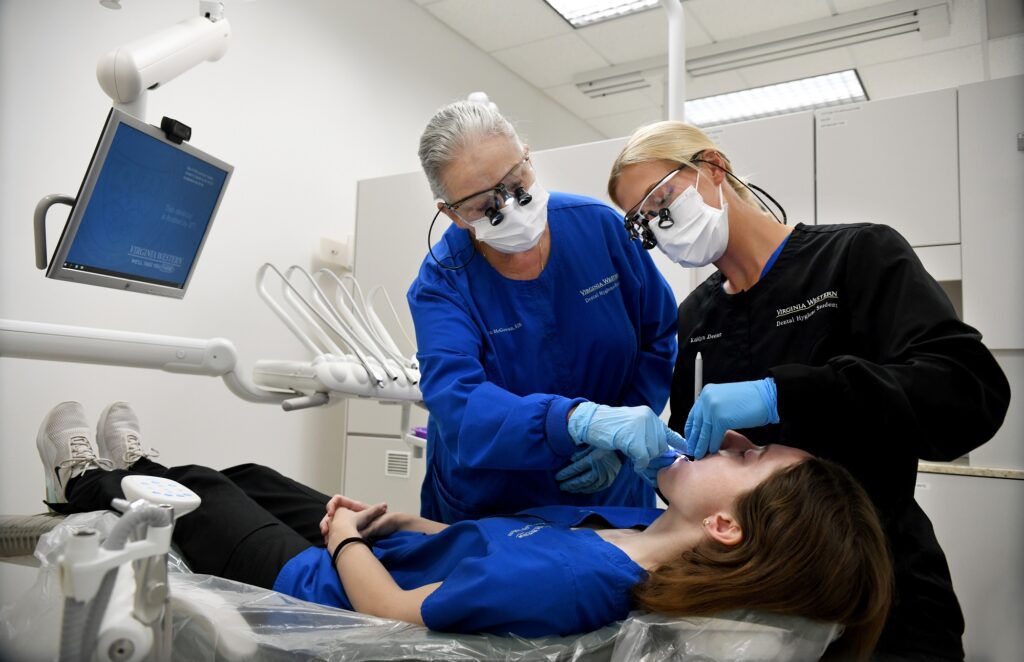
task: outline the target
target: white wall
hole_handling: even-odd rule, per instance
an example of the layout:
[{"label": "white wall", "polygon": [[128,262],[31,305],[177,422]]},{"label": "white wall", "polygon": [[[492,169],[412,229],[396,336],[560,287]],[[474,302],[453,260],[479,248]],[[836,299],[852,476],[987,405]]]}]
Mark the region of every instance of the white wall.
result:
[{"label": "white wall", "polygon": [[[217,64],[206,63],[150,95],[148,121],[168,115],[193,126],[193,144],[235,165],[235,173],[185,300],[175,301],[45,279],[33,266],[30,220],[36,200],[49,192],[76,193],[110,103],[95,81],[95,63],[105,51],[196,14],[196,0],[125,0],[122,11],[109,11],[93,0],[0,0],[0,317],[198,337],[224,336],[235,342],[245,371],[259,358],[302,358],[302,350],[257,298],[253,285],[256,268],[264,261],[310,266],[319,236],[345,237],[354,230],[356,180],[415,169],[418,135],[436,107],[484,88],[539,149],[598,139],[596,132],[407,0],[262,0],[253,3],[227,2],[227,13],[234,32],[227,56]],[[138,370],[0,358],[0,513],[40,513],[44,478],[33,442],[40,421],[51,406],[63,400],[81,400],[93,420],[110,400],[128,399],[140,413],[145,441],[160,450],[165,464],[196,462],[218,467],[249,461],[265,463],[328,492],[340,483],[343,408],[286,413],[273,406],[248,404],[232,396],[219,380]],[[432,210],[403,208],[397,191],[392,223],[425,236]],[[51,248],[62,227],[66,206],[51,211]]]}]

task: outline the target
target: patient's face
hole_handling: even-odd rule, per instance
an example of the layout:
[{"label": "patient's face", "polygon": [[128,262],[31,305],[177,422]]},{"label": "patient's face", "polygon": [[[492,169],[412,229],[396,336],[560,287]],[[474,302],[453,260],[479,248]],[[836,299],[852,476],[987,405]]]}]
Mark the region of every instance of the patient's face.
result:
[{"label": "patient's face", "polygon": [[699,518],[721,510],[728,510],[740,495],[751,490],[774,474],[809,457],[808,453],[799,449],[775,444],[762,447],[754,445],[748,438],[734,431],[730,431],[726,434],[719,452],[694,462],[681,458],[658,474],[658,486],[668,502],[684,509]]}]

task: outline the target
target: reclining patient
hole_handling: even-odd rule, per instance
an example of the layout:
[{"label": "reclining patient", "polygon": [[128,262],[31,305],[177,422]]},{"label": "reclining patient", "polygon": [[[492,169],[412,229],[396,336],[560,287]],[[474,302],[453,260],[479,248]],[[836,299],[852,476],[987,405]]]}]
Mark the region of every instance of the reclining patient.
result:
[{"label": "reclining patient", "polygon": [[68,401],[55,407],[43,422],[37,441],[47,478],[49,502],[60,513],[107,509],[113,498],[124,498],[119,482],[127,474],[159,476],[179,481],[200,495],[203,505],[177,522],[173,538],[193,570],[275,590],[304,600],[424,625],[439,631],[511,633],[526,637],[583,633],[622,619],[635,607],[674,616],[705,615],[741,608],[801,616],[846,625],[845,635],[831,648],[845,659],[866,657],[877,639],[890,603],[891,566],[878,519],[862,489],[843,468],[784,445],[759,446],[731,431],[717,454],[693,463],[682,459],[658,472],[657,483],[669,506],[665,509],[554,506],[446,525],[338,496],[330,497],[261,466],[250,464],[219,471],[195,465],[167,468],[151,460],[157,453],[140,442],[138,419],[126,403],[113,403],[103,414],[97,428],[98,457],[80,404]]}]

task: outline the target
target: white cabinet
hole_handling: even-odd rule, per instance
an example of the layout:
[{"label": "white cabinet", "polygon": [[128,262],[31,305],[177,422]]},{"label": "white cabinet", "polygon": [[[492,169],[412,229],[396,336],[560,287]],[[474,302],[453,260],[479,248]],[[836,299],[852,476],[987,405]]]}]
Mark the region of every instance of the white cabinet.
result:
[{"label": "white cabinet", "polygon": [[937,474],[919,473],[915,498],[932,521],[936,535],[946,554],[955,591],[960,601],[966,623],[964,645],[967,660],[1020,660],[1024,645],[1024,564],[1020,563],[1024,555],[1024,480]]},{"label": "white cabinet", "polygon": [[1017,76],[959,87],[960,204],[963,229],[962,255],[964,290],[964,320],[981,331],[988,346],[994,349],[1024,349],[1024,231],[1024,151],[1020,148],[1024,129],[1024,76]]},{"label": "white cabinet", "polygon": [[[619,212],[623,211],[615,207],[607,193],[608,180],[613,163],[627,142],[627,137],[535,152],[532,158],[540,182],[546,189],[589,196],[604,201]],[[677,301],[681,302],[694,287],[693,272],[674,264],[655,248],[649,253],[672,289]]]},{"label": "white cabinet", "polygon": [[814,114],[809,111],[787,115],[713,127],[705,131],[731,162],[736,175],[764,189],[786,209],[789,225],[815,223],[815,191]]},{"label": "white cabinet", "polygon": [[388,504],[389,510],[420,514],[420,490],[425,473],[425,461],[421,458],[415,458],[411,448],[400,439],[394,438],[348,434],[346,438],[346,456],[344,478],[344,488],[346,495],[370,504],[384,501]]},{"label": "white cabinet", "polygon": [[[1001,427],[992,439],[969,453],[971,465],[976,466],[1024,471],[1024,413],[1024,407],[1021,403],[1021,399],[1024,394],[1024,350],[994,350],[993,354],[1006,376],[1010,386],[1011,400],[1008,411]],[[1014,307],[1016,313],[1021,314],[1019,301]]]},{"label": "white cabinet", "polygon": [[[359,181],[357,187],[357,200],[354,263],[354,273],[367,295],[369,288],[384,286],[392,300],[400,320],[411,336],[413,332],[411,316],[406,301],[407,290],[417,275],[422,261],[426,253],[428,228],[437,209],[424,174],[419,171]],[[438,217],[433,230],[432,240],[436,242],[450,223],[444,214]],[[388,313],[381,317],[391,334],[405,350],[401,335]]]},{"label": "white cabinet", "polygon": [[626,137],[534,152],[532,159],[539,181],[546,189],[566,192],[593,197],[614,206],[607,192],[607,184],[613,162],[627,142]]},{"label": "white cabinet", "polygon": [[817,223],[822,224],[864,222],[882,223],[894,227],[915,247],[960,243],[959,182],[957,167],[957,109],[955,88],[922,94],[816,110],[816,171]]}]

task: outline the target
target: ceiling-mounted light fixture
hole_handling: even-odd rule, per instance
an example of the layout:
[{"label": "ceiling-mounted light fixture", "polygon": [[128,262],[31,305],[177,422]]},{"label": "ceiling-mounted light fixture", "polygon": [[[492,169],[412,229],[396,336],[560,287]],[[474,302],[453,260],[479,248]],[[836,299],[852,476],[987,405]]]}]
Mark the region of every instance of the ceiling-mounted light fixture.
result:
[{"label": "ceiling-mounted light fixture", "polygon": [[709,126],[753,119],[854,102],[867,101],[868,97],[854,68],[843,71],[691,100],[685,103],[686,122],[700,126]]},{"label": "ceiling-mounted light fixture", "polygon": [[688,74],[697,77],[757,65],[910,33],[920,33],[923,40],[939,37],[949,34],[949,10],[946,0],[897,0],[876,6],[697,47],[687,50],[686,67]]},{"label": "ceiling-mounted light fixture", "polygon": [[548,5],[575,28],[583,27],[589,25],[643,11],[659,5],[659,0],[545,0]]}]

